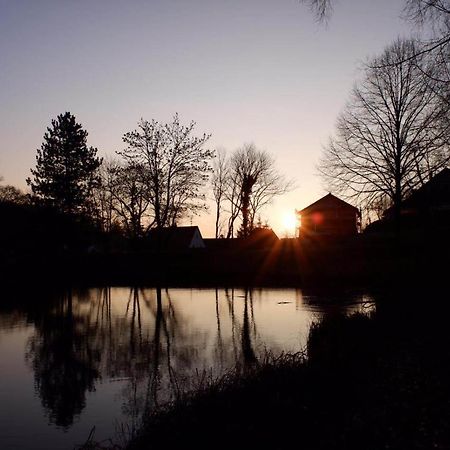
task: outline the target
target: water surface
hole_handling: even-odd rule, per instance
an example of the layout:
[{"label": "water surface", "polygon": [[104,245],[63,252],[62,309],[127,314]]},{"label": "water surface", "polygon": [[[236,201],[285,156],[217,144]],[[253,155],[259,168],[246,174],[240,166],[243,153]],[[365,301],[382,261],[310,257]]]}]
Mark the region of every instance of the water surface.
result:
[{"label": "water surface", "polygon": [[133,433],[139,426],[142,414],[173,398],[178,389],[188,389],[199,383],[204,376],[219,376],[236,365],[252,364],[268,351],[275,353],[300,351],[305,348],[310,324],[326,314],[347,313],[369,310],[374,307],[369,297],[359,294],[348,294],[339,297],[306,295],[297,289],[261,289],[252,291],[240,289],[173,289],[127,288],[100,288],[39,294],[25,302],[9,297],[0,309],[0,449],[71,449],[85,441],[94,426],[96,440],[112,438],[118,443],[124,435]]}]

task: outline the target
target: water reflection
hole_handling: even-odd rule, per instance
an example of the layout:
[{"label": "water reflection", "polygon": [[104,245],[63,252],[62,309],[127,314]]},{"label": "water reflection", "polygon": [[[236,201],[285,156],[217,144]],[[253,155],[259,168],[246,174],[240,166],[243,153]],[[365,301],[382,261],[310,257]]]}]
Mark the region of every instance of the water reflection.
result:
[{"label": "water reflection", "polygon": [[[362,295],[347,295],[344,302],[330,302],[324,307],[324,298],[312,295],[304,295],[297,289],[282,290],[216,289],[196,290],[129,287],[80,290],[69,290],[11,311],[0,312],[0,330],[12,321],[19,322],[21,317],[33,326],[31,335],[27,339],[25,359],[28,368],[32,370],[36,394],[55,433],[58,427],[66,431],[77,429],[77,436],[68,434],[68,448],[84,440],[92,427],[97,424],[97,417],[87,413],[89,402],[100,401],[99,414],[112,414],[120,421],[126,421],[132,433],[136,431],[144,414],[173,399],[182,391],[193,387],[205,375],[216,377],[238,364],[245,368],[254,366],[267,350],[277,353],[283,351],[299,351],[304,347],[311,322],[332,311],[347,312],[361,309]],[[114,423],[110,428],[102,430],[105,438],[114,435]],[[113,384],[119,388],[114,396],[109,387]],[[52,448],[51,442],[46,442],[46,448]]]},{"label": "water reflection", "polygon": [[[254,321],[253,306],[252,292],[248,290],[245,290],[244,303],[243,321],[241,337],[242,356],[245,367],[251,366],[257,363],[257,358],[254,350],[252,346],[252,341],[251,330],[255,336],[256,334],[256,325]],[[250,317],[249,316],[249,307],[251,312]]]},{"label": "water reflection", "polygon": [[72,291],[68,290],[61,298],[60,302],[46,314],[38,318],[35,323],[36,334],[29,341],[27,357],[33,368],[36,386],[43,405],[51,420],[58,426],[67,427],[72,425],[74,416],[80,413],[85,406],[85,399],[86,391],[93,391],[95,380],[100,376],[99,365],[102,357],[100,348],[89,338],[91,326],[91,316],[78,313],[79,304],[77,300],[74,311]]}]

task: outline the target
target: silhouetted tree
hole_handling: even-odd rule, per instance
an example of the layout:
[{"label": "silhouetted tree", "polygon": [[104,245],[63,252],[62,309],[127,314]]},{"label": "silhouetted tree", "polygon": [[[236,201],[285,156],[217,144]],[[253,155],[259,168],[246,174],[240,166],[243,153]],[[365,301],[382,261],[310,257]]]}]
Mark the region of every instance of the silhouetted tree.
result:
[{"label": "silhouetted tree", "polygon": [[150,204],[149,197],[149,189],[146,183],[145,169],[132,161],[125,165],[118,164],[114,166],[109,167],[109,175],[110,177],[108,189],[112,198],[112,206],[115,213],[115,217],[120,221],[129,237],[140,237],[153,222],[145,223],[143,221],[149,221],[149,208]]},{"label": "silhouetted tree", "polygon": [[[7,185],[1,186],[0,184],[0,202],[5,202],[17,204],[24,204],[28,202],[28,198],[26,194],[25,194],[19,189],[11,185]],[[0,182],[2,179],[0,176]]]},{"label": "silhouetted tree", "polygon": [[238,173],[235,171],[228,169],[227,188],[225,194],[229,210],[228,209],[229,214],[227,228],[227,233],[226,237],[230,238],[234,237],[235,226],[235,222],[239,216],[241,209],[241,186],[240,177]]},{"label": "silhouetted tree", "polygon": [[213,157],[213,152],[203,147],[210,136],[205,134],[199,137],[193,136],[195,121],[184,127],[181,123],[176,113],[171,123],[162,124],[154,120],[150,122],[142,119],[139,123],[137,130],[127,133],[122,138],[127,147],[118,154],[123,156],[127,164],[141,168],[142,182],[147,185],[147,200],[151,208],[152,224],[158,228],[175,224],[188,212],[193,213],[206,207],[204,201],[205,197],[201,190],[207,181],[210,170],[209,160]]},{"label": "silhouetted tree", "polygon": [[[406,10],[410,19],[421,26],[428,25],[427,29],[431,29],[430,37],[423,39],[421,51],[432,55],[438,70],[431,72],[424,72],[437,83],[437,91],[441,98],[443,108],[448,110],[450,105],[450,4],[450,0],[407,0],[407,6]],[[444,127],[449,127],[448,116],[447,121],[441,125]]]},{"label": "silhouetted tree", "polygon": [[97,172],[99,183],[93,187],[91,195],[94,219],[100,226],[102,230],[107,232],[111,231],[116,223],[116,214],[115,210],[116,206],[116,201],[114,193],[114,168],[119,165],[119,163],[110,159],[103,161]]},{"label": "silhouetted tree", "polygon": [[[437,59],[447,60],[446,64],[448,64],[448,54],[450,43],[450,0],[405,0],[405,6],[404,8],[405,16],[411,20],[416,24],[431,24],[434,37],[425,39],[421,48],[417,50],[417,53],[435,53]],[[308,5],[318,20],[321,21],[327,20],[331,14],[336,0],[300,0],[304,3]]]},{"label": "silhouetted tree", "polygon": [[44,136],[44,141],[37,151],[36,162],[36,168],[31,170],[34,179],[27,178],[27,184],[31,186],[32,192],[38,199],[67,213],[78,212],[87,208],[90,193],[93,185],[98,182],[96,172],[101,163],[101,159],[96,156],[97,149],[87,146],[87,132],[82,127],[71,113],[67,112],[58,116],[56,120],[52,120],[52,126],[48,128]]},{"label": "silhouetted tree", "polygon": [[253,228],[256,215],[261,208],[271,202],[273,198],[286,192],[291,188],[291,182],[285,180],[283,176],[278,173],[275,166],[275,161],[267,152],[259,150],[252,144],[247,144],[235,151],[230,158],[228,184],[228,199],[232,205],[233,211],[229,225],[228,237],[232,237],[235,219],[237,218],[236,209],[240,212],[242,220],[241,227],[239,234],[244,237],[248,235]]},{"label": "silhouetted tree", "polygon": [[[409,17],[414,20],[420,22],[430,21],[437,22],[443,22],[449,25],[450,9],[450,0],[405,0],[405,10],[409,13]],[[311,9],[319,20],[321,20],[329,16],[337,0],[301,0],[301,2],[307,4]]]},{"label": "silhouetted tree", "polygon": [[406,0],[406,10],[408,17],[416,23],[423,24],[427,23],[432,25],[434,33],[434,37],[428,42],[424,50],[428,52],[432,52],[437,49],[442,50],[447,47],[447,60],[448,58],[448,48],[450,44],[450,0]]},{"label": "silhouetted tree", "polygon": [[330,188],[357,197],[366,204],[370,204],[385,196],[389,198],[398,214],[400,202],[412,190],[424,183],[435,173],[448,164],[450,158],[448,147],[449,132],[447,128],[440,125],[448,113],[441,106],[435,83],[425,72],[432,73],[434,63],[425,54],[417,55],[416,43],[408,40],[399,40],[384,51],[381,57],[375,59],[366,69],[363,81],[354,88],[350,102],[338,120],[336,133],[326,148],[319,167]]},{"label": "silhouetted tree", "polygon": [[328,19],[332,11],[334,0],[301,0],[301,2],[307,4],[318,20],[321,21]]},{"label": "silhouetted tree", "polygon": [[220,148],[216,153],[216,157],[213,161],[212,176],[211,181],[216,208],[215,229],[215,237],[218,238],[221,234],[221,230],[222,226],[221,221],[221,215],[226,194],[228,175],[228,163],[225,150]]}]

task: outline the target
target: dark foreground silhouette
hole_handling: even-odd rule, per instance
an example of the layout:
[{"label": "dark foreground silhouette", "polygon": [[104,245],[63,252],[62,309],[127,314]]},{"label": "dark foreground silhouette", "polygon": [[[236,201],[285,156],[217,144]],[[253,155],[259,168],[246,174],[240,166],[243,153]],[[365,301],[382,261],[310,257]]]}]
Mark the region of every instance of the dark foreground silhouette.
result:
[{"label": "dark foreground silhouette", "polygon": [[443,304],[437,302],[435,310],[431,304],[426,313],[414,307],[413,297],[385,298],[378,304],[377,312],[370,317],[362,315],[329,317],[312,327],[306,355],[286,355],[248,366],[181,399],[166,409],[148,417],[142,432],[130,445],[130,449],[221,448],[243,448],[368,449],[450,449],[450,433],[448,419],[450,415],[450,356],[447,320],[439,311]]},{"label": "dark foreground silhouette", "polygon": [[137,285],[234,286],[360,286],[410,283],[412,279],[431,284],[441,283],[447,276],[447,261],[450,250],[450,235],[448,226],[436,227],[404,225],[399,236],[391,226],[374,226],[367,233],[351,236],[311,236],[300,239],[278,239],[270,234],[264,239],[253,239],[251,235],[242,239],[207,239],[203,248],[159,245],[154,235],[138,239],[127,239],[119,233],[103,233],[90,221],[82,216],[63,214],[53,209],[35,206],[0,203],[0,216],[5,218],[0,224],[0,270],[6,283],[16,284],[24,279],[33,284],[48,283],[49,279],[64,286],[109,285],[133,284]]}]

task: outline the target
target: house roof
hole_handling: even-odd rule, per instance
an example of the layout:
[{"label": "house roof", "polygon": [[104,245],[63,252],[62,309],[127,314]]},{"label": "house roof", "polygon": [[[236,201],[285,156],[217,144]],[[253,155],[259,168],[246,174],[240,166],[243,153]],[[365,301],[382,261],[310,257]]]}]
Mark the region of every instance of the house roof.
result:
[{"label": "house roof", "polygon": [[317,211],[323,211],[323,210],[340,208],[350,209],[359,214],[359,210],[352,205],[342,200],[330,193],[316,201],[300,211],[299,212],[300,215],[308,214]]},{"label": "house roof", "polygon": [[198,226],[184,226],[178,227],[172,227],[157,229],[152,229],[149,233],[149,239],[156,242],[165,248],[174,250],[177,249],[187,249],[190,245],[197,231],[201,239],[202,237]]},{"label": "house roof", "polygon": [[414,206],[434,204],[440,204],[444,202],[449,203],[450,201],[450,168],[445,168],[433,177],[426,183],[418,189],[411,193],[409,197],[403,201],[403,206],[409,207]]},{"label": "house roof", "polygon": [[[445,205],[450,205],[450,168],[445,168],[434,176],[426,183],[414,191],[405,199],[401,203],[402,210],[415,209],[426,209],[432,207],[437,207]],[[392,215],[395,207],[391,206],[385,210],[384,215],[386,218]]]}]

